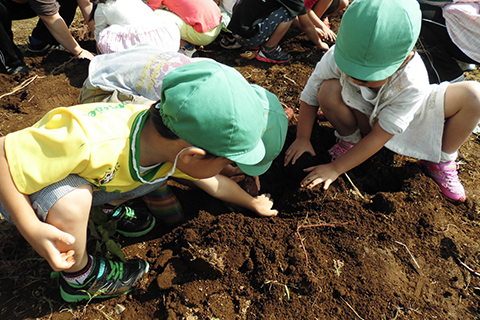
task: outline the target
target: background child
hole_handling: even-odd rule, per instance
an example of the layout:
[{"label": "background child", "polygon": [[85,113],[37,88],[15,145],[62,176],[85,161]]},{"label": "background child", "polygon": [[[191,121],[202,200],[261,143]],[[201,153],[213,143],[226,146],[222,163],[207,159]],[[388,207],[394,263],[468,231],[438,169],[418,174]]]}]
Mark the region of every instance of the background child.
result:
[{"label": "background child", "polygon": [[336,34],[330,29],[330,25],[328,19],[329,16],[342,10],[348,6],[349,2],[348,0],[304,0],[308,16],[314,25],[320,37],[329,41],[334,42],[336,38]]},{"label": "background child", "polygon": [[420,36],[420,42],[419,51],[425,63],[431,83],[439,83],[443,81],[457,82],[465,80],[464,71],[470,71],[475,70],[476,64],[480,64],[480,52],[478,49],[480,46],[480,1],[429,1],[419,0],[422,13],[422,26]]},{"label": "background child", "polygon": [[100,53],[110,53],[122,51],[140,43],[150,43],[156,45],[161,49],[175,51],[179,50],[180,44],[180,32],[178,26],[172,21],[159,19],[149,7],[141,0],[94,0],[93,8],[90,20],[94,19],[95,25],[95,39]]},{"label": "background child", "polygon": [[[11,35],[12,20],[23,20],[39,16],[37,24],[28,39],[27,50],[36,54],[45,53],[53,49],[58,49],[63,48],[67,50],[77,58],[93,59],[93,54],[80,46],[70,32],[69,27],[74,19],[77,8],[79,6],[86,21],[92,9],[92,3],[88,0],[79,0],[75,1],[67,0],[2,0],[0,3],[0,18],[2,29]],[[2,49],[5,49],[4,45],[9,45],[9,40],[4,44],[5,35],[1,35]],[[93,24],[89,23],[89,28],[93,33]],[[9,38],[13,39],[10,35]]]},{"label": "background child", "polygon": [[319,105],[334,128],[338,141],[329,151],[333,161],[328,164],[316,166],[305,169],[309,173],[300,184],[311,188],[323,182],[325,190],[341,174],[360,164],[385,146],[393,151],[406,156],[422,159],[420,163],[438,184],[446,198],[453,201],[465,201],[465,191],[458,178],[455,161],[458,149],[475,127],[480,117],[480,84],[473,82],[455,84],[443,83],[439,85],[430,85],[425,67],[419,55],[412,51],[420,31],[421,15],[418,3],[413,0],[393,1],[371,0],[355,0],[349,7],[342,18],[336,44],[321,58],[301,95],[301,106],[296,139],[286,152],[285,164],[294,163],[304,152],[315,153],[309,139]]},{"label": "background child", "polygon": [[162,20],[171,20],[176,22],[180,29],[181,37],[182,41],[180,51],[190,57],[197,56],[195,46],[205,46],[211,43],[219,34],[222,28],[220,23],[222,18],[219,7],[213,0],[149,0],[147,3]]},{"label": "background child", "polygon": [[[248,173],[250,167],[262,162],[265,156],[265,147],[261,137],[265,123],[264,114],[265,105],[277,101],[266,90],[249,84],[235,69],[210,61],[204,61],[174,69],[164,78],[161,102],[150,107],[120,104],[90,104],[54,109],[33,126],[1,138],[0,165],[0,212],[6,219],[15,223],[19,231],[38,253],[45,258],[53,269],[61,271],[60,286],[62,298],[68,301],[77,301],[94,297],[107,297],[128,292],[139,278],[148,271],[148,264],[140,259],[124,263],[109,261],[102,257],[90,257],[86,251],[87,224],[91,205],[115,202],[119,203],[148,193],[164,185],[169,177],[180,177],[197,181],[200,187],[220,199],[238,204],[266,216],[277,214],[269,197],[264,195],[255,198],[239,193],[241,189],[235,182],[217,175],[225,166],[234,162],[246,166],[242,169]],[[262,171],[266,170],[265,164],[261,163]],[[223,95],[216,94],[220,89]]]},{"label": "background child", "polygon": [[312,23],[306,13],[304,1],[302,0],[272,1],[250,0],[240,0],[234,5],[233,12],[228,28],[232,33],[234,38],[225,35],[221,40],[222,47],[229,49],[239,48],[238,44],[243,47],[248,48],[261,47],[256,56],[258,60],[271,63],[285,63],[292,59],[291,55],[282,51],[278,44],[290,27],[293,21],[297,18],[301,27],[302,27],[310,40],[314,43],[317,49],[323,51],[328,49],[328,45],[321,41]]},{"label": "background child", "polygon": [[88,76],[83,85],[79,98],[79,103],[106,102],[120,102],[151,105],[154,102],[160,100],[163,79],[167,73],[179,67],[195,62],[195,58],[190,58],[179,52],[164,50],[152,44],[144,43],[135,46],[127,50],[106,55],[99,55],[94,58],[89,65]]}]

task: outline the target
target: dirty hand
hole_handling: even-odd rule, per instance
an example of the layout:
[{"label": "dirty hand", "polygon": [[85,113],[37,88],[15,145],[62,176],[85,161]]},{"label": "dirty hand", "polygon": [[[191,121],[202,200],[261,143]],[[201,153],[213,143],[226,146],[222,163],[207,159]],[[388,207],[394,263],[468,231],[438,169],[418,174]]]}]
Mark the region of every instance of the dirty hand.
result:
[{"label": "dirty hand", "polygon": [[94,54],[87,50],[82,50],[79,54],[74,57],[80,59],[85,59],[92,60],[94,56]]},{"label": "dirty hand", "polygon": [[339,175],[333,168],[331,163],[329,164],[321,165],[310,167],[303,170],[306,172],[311,172],[301,181],[301,187],[306,187],[310,189],[323,182],[324,184],[324,189],[327,190],[331,183],[335,181]]},{"label": "dirty hand", "polygon": [[295,164],[296,160],[301,157],[302,153],[309,152],[312,156],[316,155],[312,145],[309,139],[303,138],[297,138],[288,149],[285,154],[284,166],[286,166],[291,162],[292,165]]},{"label": "dirty hand", "polygon": [[337,41],[336,40],[337,35],[331,30],[327,28],[327,30],[323,30],[325,35],[323,39],[333,42]]},{"label": "dirty hand", "polygon": [[254,207],[256,212],[261,216],[269,217],[270,216],[275,216],[278,214],[278,210],[272,209],[273,204],[273,200],[271,198],[270,194],[263,194],[256,197],[254,197],[253,204]]},{"label": "dirty hand", "polygon": [[75,242],[75,238],[71,235],[62,231],[50,224],[40,222],[37,228],[35,228],[35,233],[30,235],[27,239],[37,253],[45,259],[46,259],[50,266],[54,271],[58,271],[70,269],[75,263],[73,256],[75,251],[70,250],[63,252],[58,248],[58,244],[62,244],[65,246],[70,246]]}]

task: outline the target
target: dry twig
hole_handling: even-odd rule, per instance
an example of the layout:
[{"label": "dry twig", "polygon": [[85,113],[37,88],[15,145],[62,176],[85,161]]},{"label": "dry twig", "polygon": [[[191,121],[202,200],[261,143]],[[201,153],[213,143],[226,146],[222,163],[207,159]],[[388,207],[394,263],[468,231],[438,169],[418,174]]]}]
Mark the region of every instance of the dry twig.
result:
[{"label": "dry twig", "polygon": [[354,313],[359,319],[364,320],[366,320],[360,316],[347,301],[342,298],[344,297],[340,297],[343,302],[345,302],[345,303]]},{"label": "dry twig", "polygon": [[29,78],[25,80],[19,85],[16,87],[10,92],[4,94],[0,96],[0,99],[3,99],[2,98],[15,93],[25,88],[26,87],[36,79],[39,78],[44,78],[37,75],[34,76]]},{"label": "dry twig", "polygon": [[[305,228],[324,227],[329,227],[336,228],[336,225],[327,223],[323,223],[321,224],[301,225],[298,226],[296,231],[298,236],[301,243],[302,249],[303,249],[306,260],[306,265],[308,265],[308,257],[304,243],[300,233],[300,229]],[[345,225],[351,222],[344,222],[346,223],[341,223],[341,225]]]},{"label": "dry twig", "polygon": [[346,173],[343,174],[347,177],[348,180],[351,184],[354,189],[355,193],[360,196],[360,199],[361,197],[364,201],[368,201],[367,200],[362,194],[360,191],[353,182],[350,178],[348,174]]},{"label": "dry twig", "polygon": [[403,246],[404,246],[411,257],[417,269],[418,272],[420,269],[420,267],[412,253],[410,251],[408,247],[404,244],[398,241],[394,241],[394,242]]},{"label": "dry twig", "polygon": [[287,74],[282,75],[285,76],[283,77],[297,85],[297,83],[292,79],[287,76],[285,75]]},{"label": "dry twig", "polygon": [[468,271],[477,276],[480,276],[480,272],[477,271],[473,269],[466,264],[462,261],[461,260],[458,256],[454,255],[455,258],[458,263],[468,270]]}]

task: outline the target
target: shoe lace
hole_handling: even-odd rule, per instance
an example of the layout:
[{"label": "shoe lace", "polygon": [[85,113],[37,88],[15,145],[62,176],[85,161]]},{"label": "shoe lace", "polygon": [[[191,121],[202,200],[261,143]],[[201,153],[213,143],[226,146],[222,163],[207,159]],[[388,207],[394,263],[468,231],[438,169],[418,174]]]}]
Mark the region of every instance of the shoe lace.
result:
[{"label": "shoe lace", "polygon": [[126,206],[122,206],[117,209],[120,210],[121,210],[119,217],[121,219],[125,219],[132,220],[135,216],[135,211],[130,207]]},{"label": "shoe lace", "polygon": [[122,279],[123,275],[123,263],[118,262],[114,261],[108,260],[110,267],[110,272],[107,277],[107,280],[113,279],[114,280]]},{"label": "shoe lace", "polygon": [[447,165],[441,166],[439,171],[437,172],[440,177],[441,177],[443,181],[442,181],[446,187],[452,187],[456,184],[459,183],[457,171],[457,165],[455,164],[449,164]]}]

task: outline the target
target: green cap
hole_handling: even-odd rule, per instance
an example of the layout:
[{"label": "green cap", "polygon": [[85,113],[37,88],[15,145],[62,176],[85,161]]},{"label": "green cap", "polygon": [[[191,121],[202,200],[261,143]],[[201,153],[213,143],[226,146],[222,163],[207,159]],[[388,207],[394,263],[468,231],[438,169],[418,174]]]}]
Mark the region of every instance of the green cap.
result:
[{"label": "green cap", "polygon": [[421,26],[421,12],[417,0],[355,0],[349,6],[342,18],[336,41],[334,56],[337,65],[344,73],[354,78],[365,81],[380,81],[388,78],[402,65],[413,48],[419,35]]},{"label": "green cap", "polygon": [[183,66],[169,72],[163,80],[161,95],[161,101],[157,106],[165,125],[180,138],[193,145],[203,149],[217,156],[222,156],[239,164],[252,165],[259,163],[264,158],[265,148],[261,139],[264,123],[264,106],[267,102],[264,94],[249,84],[243,76],[233,68],[214,61],[201,61]]},{"label": "green cap", "polygon": [[288,127],[288,121],[283,107],[277,97],[277,96],[257,85],[251,85],[256,90],[258,95],[268,102],[264,104],[263,117],[264,121],[262,137],[261,138],[265,147],[265,155],[262,161],[254,165],[250,165],[238,164],[238,167],[244,172],[253,176],[257,176],[266,172],[270,167],[273,161],[280,153],[284,145]]}]

